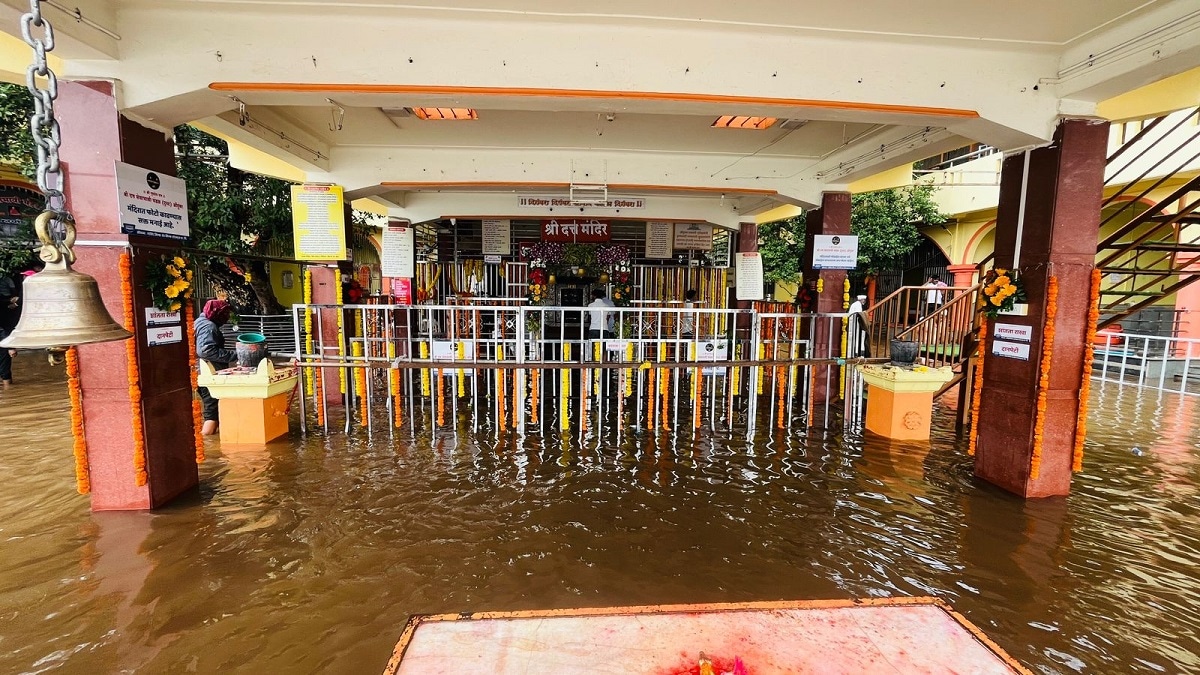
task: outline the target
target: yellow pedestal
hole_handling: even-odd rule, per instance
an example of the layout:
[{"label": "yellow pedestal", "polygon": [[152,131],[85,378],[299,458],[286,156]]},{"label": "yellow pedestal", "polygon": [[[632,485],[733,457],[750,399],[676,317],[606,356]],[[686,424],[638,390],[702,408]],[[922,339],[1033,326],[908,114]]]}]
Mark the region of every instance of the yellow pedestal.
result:
[{"label": "yellow pedestal", "polygon": [[931,416],[934,393],[954,376],[950,368],[930,368],[919,366],[912,369],[899,368],[883,365],[857,366],[868,386],[865,426],[867,430],[888,438],[900,440],[927,440],[930,435]]},{"label": "yellow pedestal", "polygon": [[220,416],[219,435],[222,444],[264,444],[287,434],[289,429],[288,409],[289,393],[281,393],[265,399],[255,398],[228,398],[218,399]]},{"label": "yellow pedestal", "polygon": [[235,368],[217,371],[206,361],[201,361],[198,384],[207,388],[212,396],[218,400],[220,418],[219,433],[222,444],[263,444],[287,434],[289,428],[288,407],[290,396],[298,380],[295,367],[277,368],[268,360],[264,359],[255,370]]}]

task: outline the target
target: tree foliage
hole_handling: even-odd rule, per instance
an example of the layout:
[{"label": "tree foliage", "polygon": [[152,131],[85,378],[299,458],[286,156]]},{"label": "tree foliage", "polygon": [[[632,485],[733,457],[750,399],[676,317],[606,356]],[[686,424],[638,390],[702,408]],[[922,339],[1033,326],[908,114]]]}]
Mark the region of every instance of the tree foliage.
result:
[{"label": "tree foliage", "polygon": [[920,244],[921,235],[918,228],[922,225],[940,225],[948,219],[941,213],[932,198],[937,188],[928,184],[902,187],[852,195],[851,231],[859,237],[858,266],[869,273],[876,273],[898,264],[910,252]]},{"label": "tree foliage", "polygon": [[764,271],[764,279],[767,283],[796,281],[800,276],[802,257],[804,248],[806,227],[804,215],[774,221],[760,225],[758,231],[758,245]]}]

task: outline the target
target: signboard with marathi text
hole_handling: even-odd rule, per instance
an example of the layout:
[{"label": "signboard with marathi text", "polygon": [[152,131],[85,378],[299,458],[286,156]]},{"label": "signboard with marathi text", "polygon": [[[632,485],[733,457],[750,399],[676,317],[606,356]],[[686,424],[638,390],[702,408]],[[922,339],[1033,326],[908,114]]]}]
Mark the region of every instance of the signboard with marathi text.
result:
[{"label": "signboard with marathi text", "polygon": [[499,256],[511,255],[511,221],[507,219],[483,219],[482,224],[482,253],[486,256],[492,255]]},{"label": "signboard with marathi text", "polygon": [[1027,342],[1031,342],[1033,330],[1032,326],[1004,323],[996,323],[994,326],[994,336],[999,339]]},{"label": "signboard with marathi text", "polygon": [[335,185],[304,184],[291,186],[291,195],[296,259],[306,261],[338,261],[347,259],[343,187]]},{"label": "signboard with marathi text", "polygon": [[151,171],[118,161],[114,164],[122,233],[176,239],[187,239],[190,234],[185,180]]},{"label": "signboard with marathi text", "polygon": [[999,357],[1015,359],[1028,361],[1030,357],[1030,345],[1026,343],[1011,342],[997,339],[993,341],[992,350],[992,354]]},{"label": "signboard with marathi text", "polygon": [[182,342],[183,336],[183,328],[179,325],[172,326],[155,327],[146,329],[147,341],[147,346],[158,346]]},{"label": "signboard with marathi text", "polygon": [[704,223],[676,223],[674,234],[674,248],[681,250],[696,250],[707,251],[712,249],[713,243],[713,234],[712,225]]},{"label": "signboard with marathi text", "polygon": [[674,256],[673,237],[674,230],[672,222],[648,221],[646,225],[645,248],[645,258],[652,259],[670,259]]},{"label": "signboard with marathi text", "polygon": [[541,221],[541,240],[546,241],[572,243],[595,243],[611,241],[610,223],[593,219],[552,219]]},{"label": "signboard with marathi text", "polygon": [[147,307],[144,309],[147,326],[155,326],[175,324],[181,323],[181,316],[180,311],[173,311],[161,310],[154,307]]},{"label": "signboard with marathi text", "polygon": [[857,235],[813,235],[813,269],[832,269],[851,270],[857,268],[858,240]]},{"label": "signboard with marathi text", "polygon": [[413,227],[406,225],[396,225],[390,224],[384,229],[381,250],[381,259],[382,276],[410,278],[415,276],[415,232]]},{"label": "signboard with marathi text", "polygon": [[735,278],[737,300],[764,300],[765,290],[764,275],[761,254],[757,252],[739,252],[736,257]]},{"label": "signboard with marathi text", "polygon": [[[574,207],[579,205],[568,196],[530,195],[518,195],[518,206],[522,208],[560,208]],[[588,204],[590,208],[625,209],[645,209],[645,202],[644,198],[622,197],[613,197],[602,203]]]},{"label": "signboard with marathi text", "polygon": [[392,290],[393,302],[398,305],[402,305],[406,306],[412,304],[412,279],[408,278],[392,278]]}]

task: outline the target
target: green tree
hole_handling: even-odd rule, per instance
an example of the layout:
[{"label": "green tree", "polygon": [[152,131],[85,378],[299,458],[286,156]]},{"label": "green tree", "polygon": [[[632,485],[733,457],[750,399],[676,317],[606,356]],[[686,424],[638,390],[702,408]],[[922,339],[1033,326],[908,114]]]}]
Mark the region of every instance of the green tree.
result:
[{"label": "green tree", "polygon": [[[13,167],[23,175],[32,179],[36,172],[33,141],[29,126],[31,116],[33,112],[33,100],[26,86],[0,82],[0,162]],[[32,219],[27,219],[16,231],[8,235],[0,232],[0,275],[11,275],[29,267],[37,260],[34,251],[35,238],[32,226]]]},{"label": "green tree", "polygon": [[851,231],[859,237],[858,264],[869,274],[874,274],[898,264],[910,252],[919,245],[922,236],[918,228],[923,225],[938,225],[947,221],[947,216],[939,211],[932,197],[938,188],[928,185],[915,185],[852,195]]},{"label": "green tree", "polygon": [[758,231],[758,244],[764,272],[764,279],[767,283],[796,281],[800,278],[802,257],[805,241],[806,226],[804,215],[774,221],[760,225]]}]

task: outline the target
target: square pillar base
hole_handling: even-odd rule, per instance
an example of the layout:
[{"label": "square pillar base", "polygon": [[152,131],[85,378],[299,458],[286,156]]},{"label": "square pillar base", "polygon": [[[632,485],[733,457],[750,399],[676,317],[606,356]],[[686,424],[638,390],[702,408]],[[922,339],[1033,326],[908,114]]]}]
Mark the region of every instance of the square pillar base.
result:
[{"label": "square pillar base", "polygon": [[934,368],[919,367],[910,369],[887,366],[858,366],[868,387],[865,422],[866,430],[894,440],[928,440],[930,436],[933,394],[952,378],[953,374],[950,368]]},{"label": "square pillar base", "polygon": [[289,391],[263,399],[259,398],[223,398],[219,400],[219,436],[222,444],[264,444],[287,434],[289,429],[288,409]]}]

